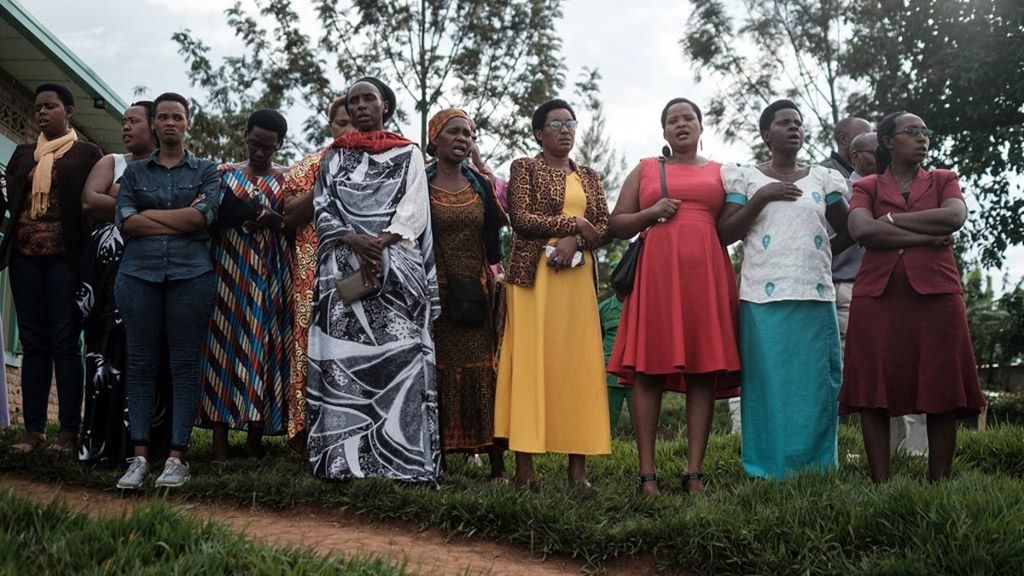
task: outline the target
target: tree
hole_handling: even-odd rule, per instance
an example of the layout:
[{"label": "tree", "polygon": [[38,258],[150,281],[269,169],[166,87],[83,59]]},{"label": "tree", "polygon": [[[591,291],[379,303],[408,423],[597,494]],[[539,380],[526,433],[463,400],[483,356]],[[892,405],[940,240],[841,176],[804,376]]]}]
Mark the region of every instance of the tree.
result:
[{"label": "tree", "polygon": [[995,299],[991,277],[984,274],[979,266],[974,265],[964,277],[964,296],[970,333],[977,363],[981,366],[988,367],[984,384],[987,389],[995,389],[1000,368],[1011,365],[1024,358],[1024,282],[1019,282],[1011,291],[1004,286],[1004,295]]},{"label": "tree", "polygon": [[[697,81],[710,79],[721,88],[707,107],[706,117],[722,131],[726,140],[749,142],[757,156],[764,156],[757,129],[757,119],[762,109],[773,100],[782,97],[792,98],[799,106],[806,118],[807,150],[813,157],[825,156],[831,148],[832,130],[840,118],[850,82],[842,73],[840,63],[848,37],[841,18],[855,3],[844,0],[804,0],[776,1],[742,0],[738,3],[721,0],[692,0],[694,10],[681,43],[685,58],[697,66],[695,73]],[[729,11],[729,5],[735,6],[735,15]]]},{"label": "tree", "polygon": [[[600,98],[600,72],[596,69],[584,68],[573,90],[583,104],[582,109],[590,116],[590,120],[581,133],[576,136],[575,159],[578,163],[592,168],[602,176],[602,184],[610,210],[613,208],[628,167],[624,154],[617,151],[605,132],[605,121],[603,104]],[[598,269],[599,287],[599,299],[603,299],[615,293],[609,284],[612,271],[621,258],[628,246],[628,241],[615,239],[595,251]]]},{"label": "tree", "polygon": [[731,14],[721,0],[692,0],[695,10],[682,42],[684,56],[698,66],[699,77],[714,79],[721,88],[708,110],[708,121],[722,129],[727,140],[757,143],[755,121],[763,105],[780,95],[796,98],[816,135],[809,139],[809,151],[818,158],[837,119],[852,114],[876,120],[893,110],[912,110],[937,131],[929,161],[934,166],[956,168],[967,193],[973,193],[984,209],[973,214],[967,231],[985,266],[998,266],[1008,246],[1024,243],[1024,192],[1019,175],[1024,168],[1024,2],[1003,0],[894,0],[856,3],[839,0],[777,0],[766,2],[742,0],[743,15]]},{"label": "tree", "polygon": [[922,117],[935,132],[929,162],[936,166],[956,169],[966,193],[975,195],[983,209],[972,214],[969,232],[984,265],[998,267],[1008,246],[1024,243],[1024,182],[1019,176],[1024,169],[1024,2],[1001,0],[944,0],[932,2],[895,0],[886,2],[862,4],[852,15],[853,37],[845,59],[846,73],[867,87],[850,96],[849,110],[872,118],[897,110],[909,110]]},{"label": "tree", "polygon": [[362,0],[312,0],[320,29],[315,39],[305,33],[290,0],[257,0],[243,5],[240,1],[226,11],[227,23],[244,45],[243,55],[229,56],[216,66],[209,60],[209,47],[187,30],[172,36],[190,67],[189,80],[206,94],[199,102],[193,128],[193,145],[216,158],[239,157],[237,133],[249,111],[260,106],[279,108],[290,107],[298,100],[319,113],[304,122],[304,142],[295,148],[309,148],[322,143],[326,122],[322,115],[330,102],[347,83],[363,75],[375,75],[392,84],[400,100],[400,119],[410,114],[418,120],[421,144],[425,145],[427,119],[438,107],[454,105],[467,110],[490,145],[483,151],[493,163],[501,163],[532,146],[532,136],[524,120],[538,104],[558,91],[564,83],[564,68],[554,24],[561,16],[561,0],[511,0],[504,2],[480,0],[412,0],[385,2]]}]

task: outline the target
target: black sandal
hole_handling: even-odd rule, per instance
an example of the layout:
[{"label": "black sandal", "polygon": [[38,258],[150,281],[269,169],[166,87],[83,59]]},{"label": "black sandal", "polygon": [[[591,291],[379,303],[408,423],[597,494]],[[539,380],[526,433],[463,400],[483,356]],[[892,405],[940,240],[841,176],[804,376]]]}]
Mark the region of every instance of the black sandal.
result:
[{"label": "black sandal", "polygon": [[693,481],[700,481],[706,485],[707,484],[705,476],[699,472],[692,473],[688,473],[684,474],[683,478],[684,482],[683,486],[687,494],[691,494],[689,490],[689,484]]},{"label": "black sandal", "polygon": [[637,492],[642,492],[643,485],[649,482],[658,482],[658,477],[656,473],[652,473],[648,474],[642,474],[638,476]]}]

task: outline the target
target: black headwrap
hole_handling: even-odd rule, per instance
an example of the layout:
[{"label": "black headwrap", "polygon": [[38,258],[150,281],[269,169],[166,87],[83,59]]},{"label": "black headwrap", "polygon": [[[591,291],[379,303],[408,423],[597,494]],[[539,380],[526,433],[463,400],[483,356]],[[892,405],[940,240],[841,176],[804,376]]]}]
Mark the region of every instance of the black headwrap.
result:
[{"label": "black headwrap", "polygon": [[397,101],[395,93],[389,86],[379,79],[374,77],[367,76],[359,79],[352,83],[350,87],[358,83],[363,82],[369,83],[375,86],[380,93],[382,98],[387,104],[387,109],[383,116],[383,122],[385,123],[389,121],[395,113],[397,106]]}]

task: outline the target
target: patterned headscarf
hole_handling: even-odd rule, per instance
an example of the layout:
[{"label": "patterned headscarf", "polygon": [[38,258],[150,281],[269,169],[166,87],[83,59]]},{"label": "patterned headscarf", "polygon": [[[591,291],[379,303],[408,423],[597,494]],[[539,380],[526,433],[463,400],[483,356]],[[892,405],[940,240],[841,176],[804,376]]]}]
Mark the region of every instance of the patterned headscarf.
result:
[{"label": "patterned headscarf", "polygon": [[450,108],[439,111],[431,117],[428,123],[428,142],[433,144],[448,121],[454,118],[459,117],[463,118],[472,124],[472,120],[466,112],[456,108]]}]

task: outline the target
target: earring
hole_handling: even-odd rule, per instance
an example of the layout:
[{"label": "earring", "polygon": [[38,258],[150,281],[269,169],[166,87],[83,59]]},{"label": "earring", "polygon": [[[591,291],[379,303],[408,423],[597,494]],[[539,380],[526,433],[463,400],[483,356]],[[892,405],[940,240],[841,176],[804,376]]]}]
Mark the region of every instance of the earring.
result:
[{"label": "earring", "polygon": [[662,148],[662,156],[666,158],[668,158],[672,156],[673,152],[670,146],[666,145],[665,144]]}]

